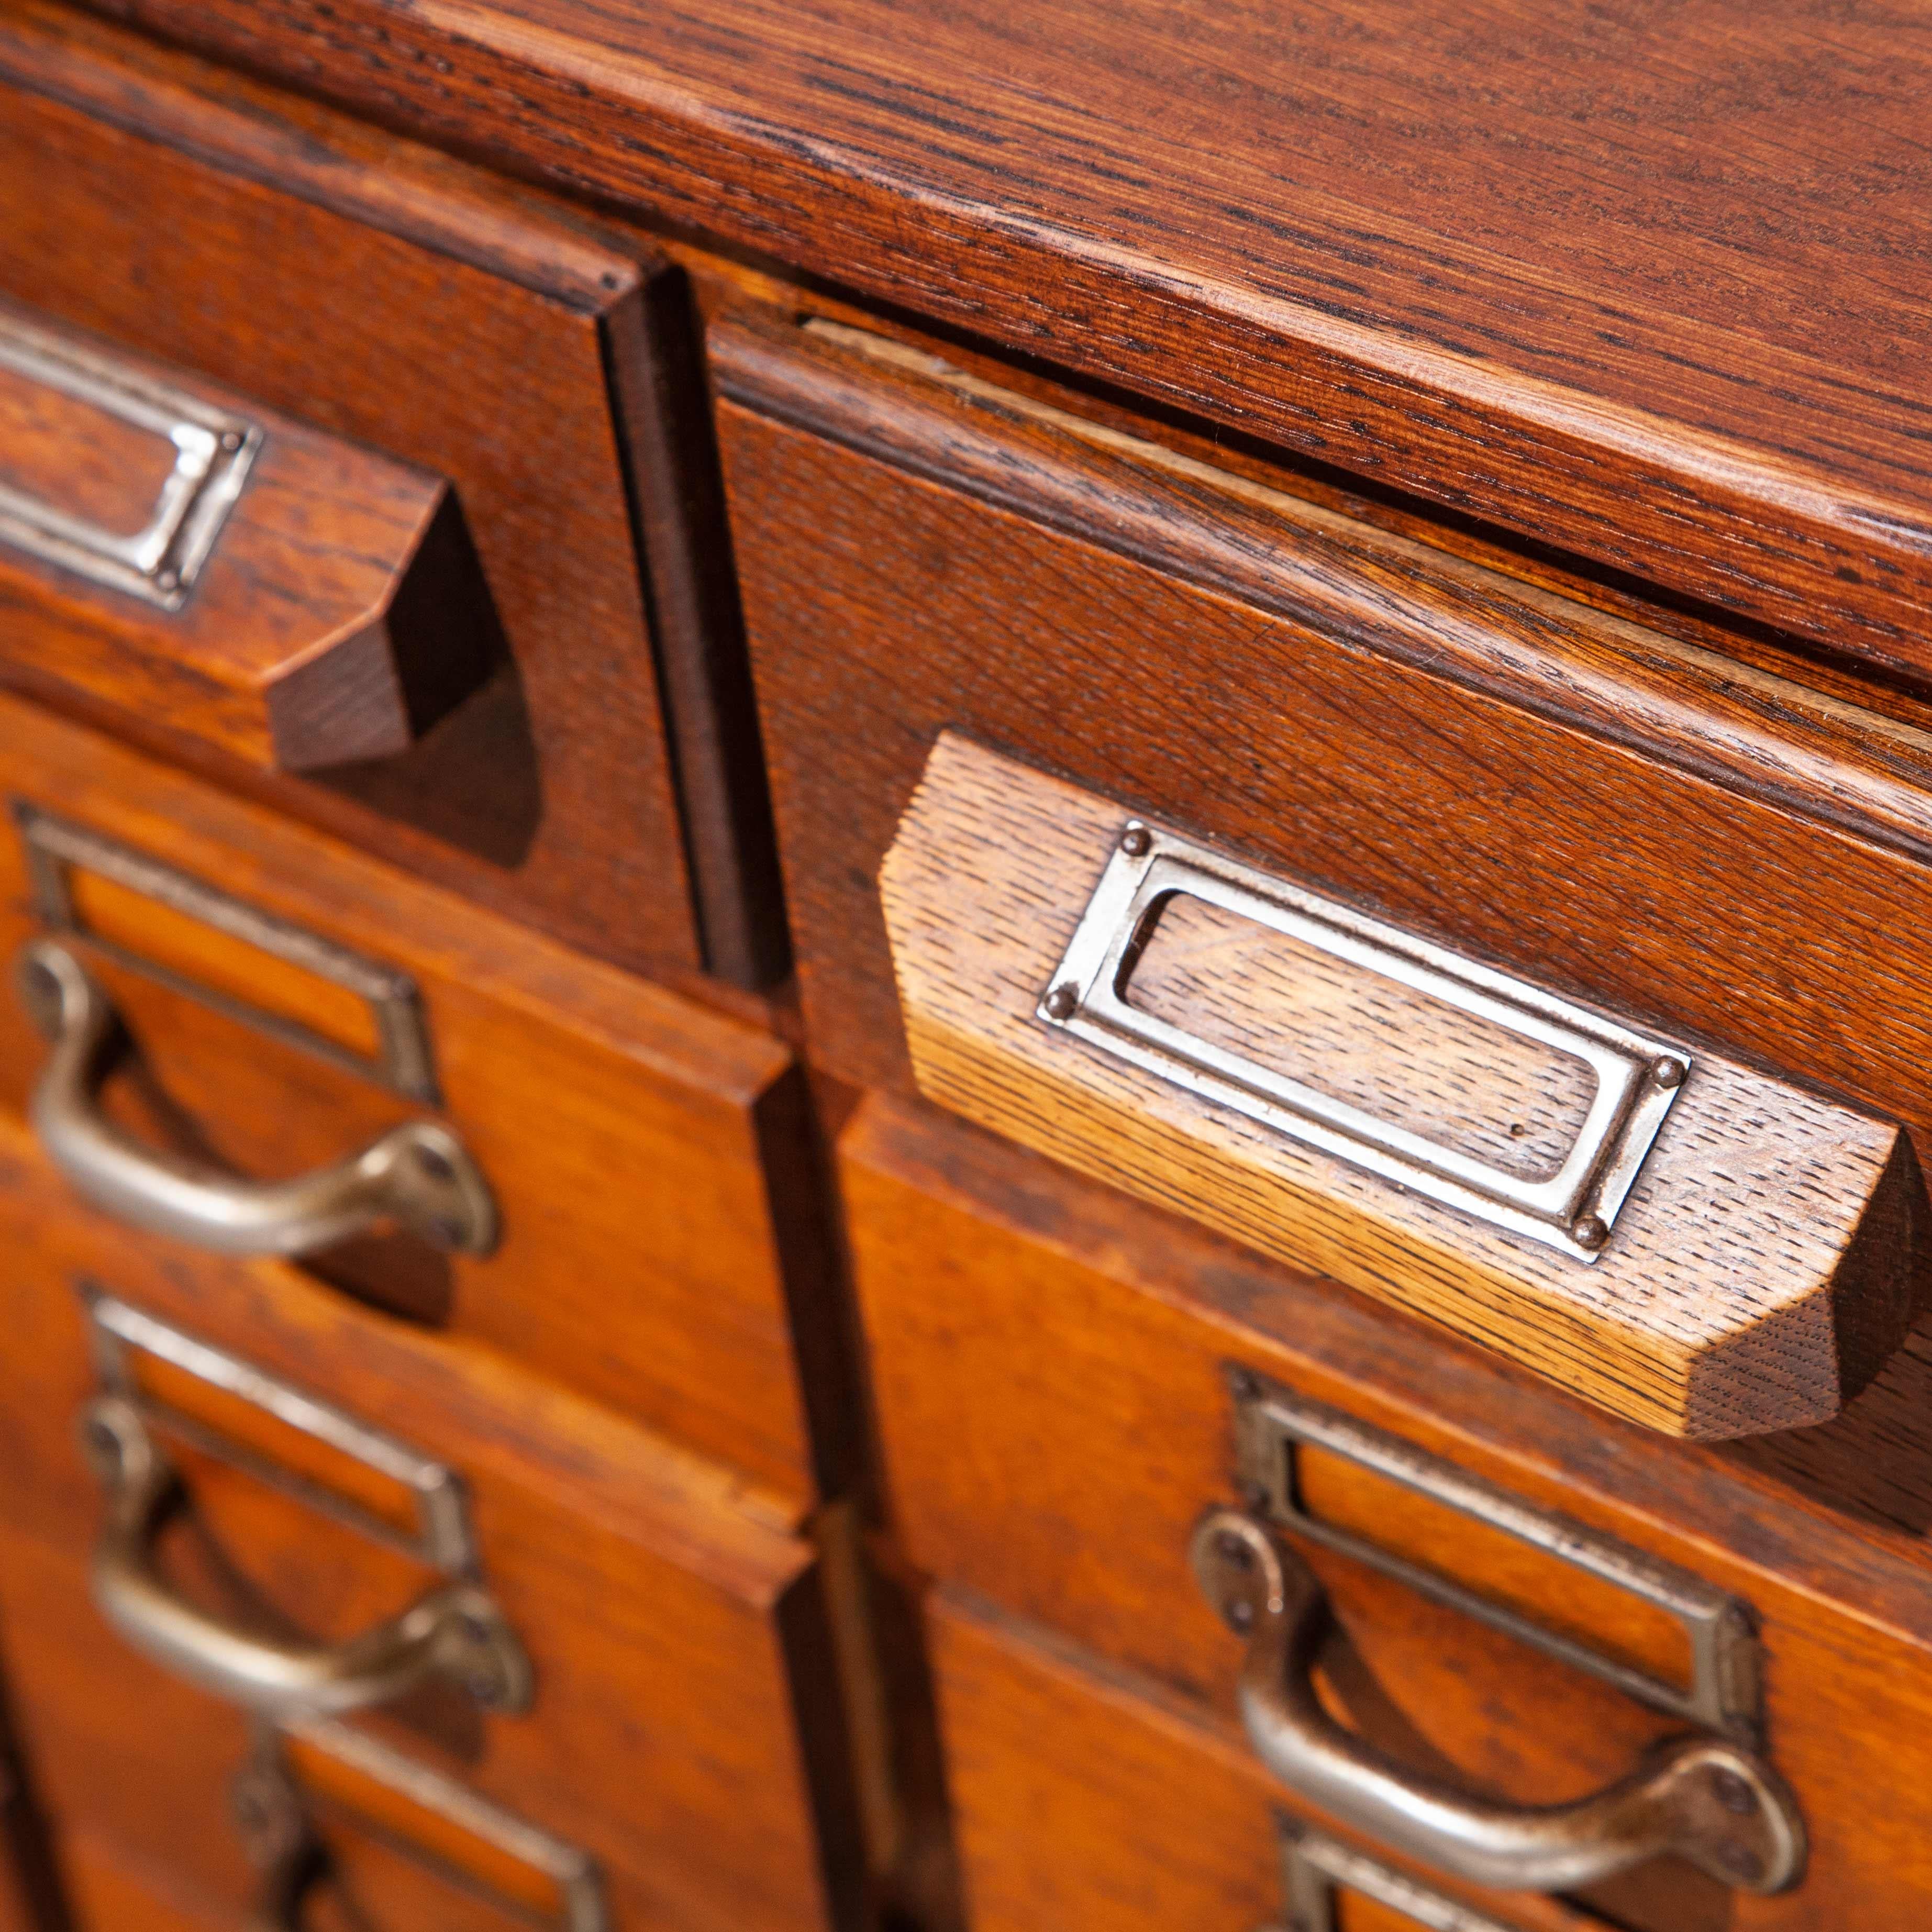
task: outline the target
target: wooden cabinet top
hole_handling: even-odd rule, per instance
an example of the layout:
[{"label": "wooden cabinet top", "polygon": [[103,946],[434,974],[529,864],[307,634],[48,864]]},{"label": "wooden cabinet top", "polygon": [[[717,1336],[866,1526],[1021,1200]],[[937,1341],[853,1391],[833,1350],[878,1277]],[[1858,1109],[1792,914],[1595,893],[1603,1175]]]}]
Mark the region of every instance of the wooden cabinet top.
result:
[{"label": "wooden cabinet top", "polygon": [[1586,0],[1333,0],[1317,8],[1266,0],[96,0],[108,11],[572,188],[598,195],[1664,584],[1897,668],[1932,668],[1919,618],[1932,596],[1932,381],[1922,351],[1932,268],[1932,17],[1820,0],[1648,0],[1610,9]]}]

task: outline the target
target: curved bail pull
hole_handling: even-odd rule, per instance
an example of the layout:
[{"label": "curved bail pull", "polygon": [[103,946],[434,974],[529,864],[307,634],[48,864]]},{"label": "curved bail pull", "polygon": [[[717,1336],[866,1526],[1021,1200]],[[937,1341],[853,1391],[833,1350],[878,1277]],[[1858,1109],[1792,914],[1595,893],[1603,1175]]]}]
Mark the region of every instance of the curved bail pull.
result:
[{"label": "curved bail pull", "polygon": [[107,1509],[92,1562],[94,1596],[104,1613],[128,1640],[180,1676],[236,1703],[280,1719],[332,1716],[390,1701],[434,1676],[454,1680],[487,1709],[508,1714],[527,1708],[533,1689],[528,1658],[491,1598],[477,1584],[460,1581],[437,1586],[395,1617],[336,1646],[304,1646],[235,1628],[191,1604],[162,1577],[154,1562],[154,1541],[178,1489],[178,1475],[133,1404],[119,1396],[104,1396],[89,1404],[81,1416],[83,1446],[107,1493]]},{"label": "curved bail pull", "polygon": [[29,1117],[42,1148],[73,1186],[95,1205],[133,1227],[223,1252],[297,1258],[319,1251],[385,1222],[398,1222],[442,1249],[482,1254],[494,1246],[498,1221],[488,1184],[458,1138],[441,1124],[420,1120],[397,1126],[342,1161],[289,1180],[262,1183],[237,1178],[167,1150],[145,1145],[106,1117],[96,1096],[120,1028],[112,1001],[74,952],[52,940],[40,940],[24,949],[17,969],[21,994],[29,1012],[53,1046],[30,1102]]},{"label": "curved bail pull", "polygon": [[1659,1855],[1676,1854],[1727,1884],[1765,1894],[1789,1888],[1802,1870],[1806,1839],[1792,1798],[1780,1779],[1753,1754],[1721,1739],[1688,1736],[1664,1742],[1633,1772],[1584,1798],[1556,1805],[1514,1805],[1473,1796],[1427,1773],[1408,1769],[1330,1717],[1311,1680],[1328,1606],[1318,1581],[1264,1523],[1241,1510],[1212,1509],[1196,1527],[1190,1557],[1203,1592],[1226,1624],[1249,1641],[1238,1697],[1252,1746],[1275,1778],[1296,1796],[1402,1852],[1472,1883],[1501,1890],[1554,1892],[1582,1888]]}]

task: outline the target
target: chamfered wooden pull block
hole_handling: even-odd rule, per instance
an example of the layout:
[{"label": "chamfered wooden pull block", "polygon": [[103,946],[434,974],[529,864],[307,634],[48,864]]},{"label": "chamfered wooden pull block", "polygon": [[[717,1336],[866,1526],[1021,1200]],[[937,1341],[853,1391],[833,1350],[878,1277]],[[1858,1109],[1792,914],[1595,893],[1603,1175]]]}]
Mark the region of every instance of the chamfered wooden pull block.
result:
[{"label": "chamfered wooden pull block", "polygon": [[398,754],[482,681],[493,656],[488,600],[450,491],[441,478],[298,424],[13,308],[0,308],[0,661],[29,687],[62,688],[276,770],[309,770]]},{"label": "chamfered wooden pull block", "polygon": [[881,870],[880,887],[915,1072],[926,1096],[1043,1153],[1247,1243],[1430,1316],[1624,1417],[1673,1435],[1721,1438],[1813,1424],[1836,1414],[1899,1344],[1917,1305],[1924,1188],[1904,1130],[1665,1036],[1611,1018],[1416,938],[950,734],[938,740]]}]

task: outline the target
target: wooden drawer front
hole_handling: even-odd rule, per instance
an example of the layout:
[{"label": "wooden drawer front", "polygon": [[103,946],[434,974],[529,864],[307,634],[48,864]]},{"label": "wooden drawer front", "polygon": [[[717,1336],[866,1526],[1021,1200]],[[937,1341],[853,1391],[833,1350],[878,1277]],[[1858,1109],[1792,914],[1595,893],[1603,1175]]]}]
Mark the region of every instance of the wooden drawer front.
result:
[{"label": "wooden drawer front", "polygon": [[[1364,1862],[1354,1884],[1293,1892],[1283,1852],[1284,1808],[1233,1738],[1185,1707],[1106,1672],[971,1598],[941,1592],[932,1606],[937,1670],[971,1924],[980,1932],[1014,1932],[1042,1924],[1104,1924],[1127,1932],[1183,1925],[1208,1932],[1294,1928],[1296,1932],[1611,1932],[1635,1922],[1551,1898],[1484,1892],[1450,1883],[1348,1840],[1346,1849]],[[1826,1928],[1833,1918],[1773,1918],[1714,1895],[1679,1900],[1672,1932],[1793,1924]],[[1878,1932],[1907,1932],[1917,1908],[1902,1874],[1882,1904],[1865,1900],[1863,1922]],[[1408,1911],[1388,1904],[1406,1891]]]},{"label": "wooden drawer front", "polygon": [[[901,995],[934,994],[911,1018],[938,1023],[945,946],[1048,974],[1080,925],[1114,838],[1134,819],[1514,976],[1670,1048],[1706,1060],[1778,1068],[1921,1134],[1932,1127],[1918,1066],[1932,1040],[1932,960],[1918,917],[1932,848],[1932,742],[1920,730],[1511,580],[1093,425],[830,323],[782,328],[739,315],[713,326],[726,462],[813,1055],[856,1082],[912,1084]],[[1700,1415],[1694,1368],[1642,1388],[1673,1342],[1606,1358],[1595,1397],[1678,1432],[1720,1435],[1822,1420],[1897,1343],[1916,1296],[1892,1223],[1887,1287],[1851,1294],[1816,1330],[1817,1383],[1783,1339],[1754,1393],[1726,1392]],[[951,747],[1006,760],[1018,790],[989,801],[977,843],[950,843],[921,878],[896,848],[932,801],[932,771]],[[1061,1108],[1003,1066],[1007,1115],[1033,1114],[1035,1143],[1072,1159]],[[1108,837],[1041,840],[1072,808],[1033,815],[1024,780],[1088,801]],[[1111,1178],[1174,1198],[1175,1162],[1120,1138]],[[1707,1330],[1648,1270],[1624,1301],[1691,1335]],[[1748,1184],[1709,1219],[1672,1231],[1676,1258],[1713,1256]],[[1784,1240],[1767,1226],[1712,1274],[1724,1295]],[[1252,1174],[1217,1182],[1216,1226],[1265,1193]],[[1808,1189],[1777,1185],[1762,1197],[1787,1219]],[[1566,1323],[1527,1320],[1520,1354]],[[1898,1202],[1917,1212],[1917,1178],[1906,1178]],[[1299,1256],[1332,1259],[1299,1231]]]},{"label": "wooden drawer front", "polygon": [[[10,962],[37,934],[83,959],[124,1020],[138,1052],[109,1065],[98,1091],[140,1142],[261,1178],[284,1178],[340,1160],[396,1124],[436,1115],[452,1130],[493,1195],[500,1234],[490,1253],[447,1252],[418,1234],[370,1234],[311,1258],[324,1278],[430,1325],[472,1335],[743,1468],[754,1480],[798,1498],[812,1492],[812,1471],[787,1309],[788,1288],[812,1263],[780,1244],[802,1101],[784,1052],[766,1035],[562,949],[16,700],[0,699],[0,789],[16,812],[0,840],[0,953]],[[22,1004],[10,994],[0,1005],[5,1105],[22,1110],[50,1054]]]},{"label": "wooden drawer front", "polygon": [[[811,1926],[838,1922],[850,1907],[849,1796],[814,1558],[776,1509],[724,1472],[461,1342],[436,1339],[358,1309],[273,1264],[184,1263],[62,1214],[45,1172],[9,1136],[0,1215],[12,1256],[4,1316],[21,1356],[0,1406],[0,1432],[11,1478],[0,1508],[0,1614],[19,1675],[22,1738],[55,1826],[99,1830],[205,1896],[242,1902],[254,1894],[253,1869],[228,1816],[230,1785],[259,1752],[246,1704],[296,1723],[315,1706],[306,1687],[271,1706],[229,1678],[190,1680],[184,1652],[158,1652],[139,1616],[112,1628],[88,1598],[111,1610],[110,1517],[76,1433],[76,1417],[121,1380],[93,1360],[77,1285],[380,1432],[456,1477],[467,1510],[476,1617],[499,1619],[529,1669],[526,1707],[513,1710],[453,1659],[387,1700],[340,1708],[337,1719],[597,1864],[615,1926]],[[185,1507],[158,1526],[142,1559],[202,1618],[304,1645],[339,1644],[373,1630],[446,1581],[392,1480],[299,1427],[284,1396],[273,1410],[171,1359],[148,1326],[128,1358],[139,1412],[182,1475]],[[337,1840],[346,1861],[373,1830],[417,1852],[390,1876],[372,1852],[356,1864],[381,1904],[427,1886],[417,1868],[453,1861],[499,1891],[530,1892],[541,1874],[530,1853],[488,1858],[488,1834],[437,1820],[436,1804],[401,1801]],[[300,1788],[326,1798],[332,1781],[297,1766]]]},{"label": "wooden drawer front", "polygon": [[[282,584],[256,556],[218,549],[177,614],[66,576],[65,643],[23,626],[41,584],[7,582],[13,646],[0,648],[0,678],[106,716],[116,728],[260,789],[282,806],[620,962],[676,970],[705,963],[743,981],[770,973],[773,927],[747,896],[734,805],[720,766],[706,642],[718,596],[697,557],[708,486],[686,474],[680,411],[695,406],[678,277],[640,240],[416,147],[42,4],[11,9],[0,42],[0,220],[9,237],[0,287],[50,318],[226,386],[260,407],[361,442],[446,481],[465,528],[446,548],[474,546],[495,613],[479,636],[493,674],[438,723],[453,652],[446,634],[398,639],[382,663],[420,682],[384,716],[421,741],[400,756],[368,726],[359,748],[341,734],[381,699],[372,633],[340,610],[332,656],[344,668],[326,688],[301,639],[273,642]],[[680,705],[674,724],[699,876],[689,879],[653,659],[654,622]],[[362,532],[314,520],[315,575],[341,574],[372,542],[367,506],[349,496]],[[285,664],[314,686],[300,732],[272,734],[262,669]],[[269,427],[250,493],[285,459],[284,432]],[[448,588],[434,584],[412,616],[448,620]],[[25,437],[0,384],[0,443]],[[332,765],[310,783],[268,777],[270,768]],[[172,636],[180,641],[181,676],[170,681],[163,662]],[[260,589],[259,608],[242,596],[243,568]]]},{"label": "wooden drawer front", "polygon": [[185,1893],[169,1872],[153,1868],[96,1832],[72,1834],[63,1847],[62,1865],[67,1883],[64,1909],[76,1932],[122,1932],[122,1928],[152,1928],[152,1932],[238,1932],[236,1914],[219,1910],[211,1900]]},{"label": "wooden drawer front", "polygon": [[[1795,1792],[1811,1846],[1798,1888],[1776,1898],[1737,1897],[1727,1925],[1832,1927],[1885,1906],[1904,1870],[1924,1884],[1923,1780],[1906,1774],[1932,1700],[1919,1532],[1875,1528],[1863,1498],[1842,1497],[1850,1527],[1778,1486],[1768,1449],[1695,1450],[1604,1420],[1399,1318],[1063,1178],[987,1137],[874,1098],[847,1129],[841,1164],[892,1493],[911,1558],[926,1571],[1060,1634],[1105,1670],[1127,1672],[1233,1736],[1246,1646],[1216,1615],[1190,1565],[1196,1528],[1210,1510],[1248,1507],[1316,1574],[1341,1631],[1322,1659],[1324,1684],[1354,1728],[1408,1767],[1430,1767],[1521,1802],[1580,1796],[1627,1773],[1658,1738],[1710,1730],[1654,1694],[1693,1686],[1687,1628],[1633,1570],[1664,1565],[1671,1590],[1742,1606],[1756,1624],[1763,1756]],[[1331,1533],[1308,1533],[1260,1489],[1284,1474],[1285,1438],[1259,1462],[1238,1437],[1236,1372],[1430,1471],[1420,1487],[1319,1439],[1294,1450],[1303,1508]],[[1660,1861],[1617,1881],[1615,1922],[1676,1932],[1713,1881]],[[1901,1444],[1894,1415],[1879,1414],[1866,1444],[1893,1487],[1925,1484],[1924,1430]],[[1390,1556],[1462,1588],[1472,1605],[1392,1570]],[[1447,1496],[1444,1478],[1484,1492],[1473,1505]],[[1564,1559],[1568,1525],[1589,1561]],[[1541,1544],[1510,1521],[1535,1515]]]}]

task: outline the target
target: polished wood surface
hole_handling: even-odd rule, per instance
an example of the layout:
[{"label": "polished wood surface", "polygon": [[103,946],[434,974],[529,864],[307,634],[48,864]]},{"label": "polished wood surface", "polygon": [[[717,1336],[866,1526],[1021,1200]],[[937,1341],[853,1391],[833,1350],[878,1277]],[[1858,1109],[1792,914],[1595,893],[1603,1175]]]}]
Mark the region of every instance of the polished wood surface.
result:
[{"label": "polished wood surface", "polygon": [[1784,678],[1716,669],[1705,650],[1549,597],[1274,496],[1257,504],[1247,476],[1167,463],[1063,425],[813,330],[726,322],[715,328],[728,470],[812,1056],[856,1084],[905,1084],[908,1069],[876,881],[879,866],[939,733],[952,729],[1450,944],[1608,1010],[1775,1067],[1930,1132],[1932,1110],[1911,1070],[1932,1046],[1932,955],[1920,945],[1932,840],[1932,740],[1920,728]]},{"label": "polished wood surface", "polygon": [[[442,480],[294,422],[254,403],[66,330],[46,330],[32,310],[0,311],[110,364],[126,380],[162,383],[260,430],[262,444],[180,609],[165,610],[0,541],[0,635],[7,659],[88,700],[268,769],[302,770],[399,754],[482,683],[490,668],[494,620],[460,515]],[[0,484],[118,537],[146,527],[176,460],[173,443],[158,430],[130,448],[128,424],[98,406],[49,418],[47,385],[0,383]],[[109,478],[134,485],[140,502],[108,495]]]},{"label": "polished wood surface", "polygon": [[[1520,1373],[1362,1299],[1258,1261],[1154,1210],[1131,1208],[921,1107],[873,1099],[842,1139],[842,1168],[896,1516],[912,1559],[927,1573],[1056,1632],[1103,1671],[1124,1672],[1234,1737],[1234,1684],[1244,1650],[1204,1601],[1187,1563],[1190,1533],[1204,1509],[1236,1500],[1229,1369],[1246,1369],[1739,1596],[1754,1610],[1765,1655],[1766,1754],[1796,1790],[1812,1842],[1808,1874],[1779,1898],[1718,1899],[1661,1864],[1610,1915],[1649,1932],[1700,1924],[1820,1928],[1861,1918],[1905,1932],[1928,1885],[1916,1778],[1900,1774],[1920,1710],[1932,1708],[1932,1653],[1924,1627],[1924,1532],[1837,1520],[1720,1450],[1669,1442],[1569,1402]],[[1626,1771],[1648,1739],[1682,1725],[1352,1558],[1303,1541],[1298,1546],[1329,1591],[1341,1632],[1323,1667],[1336,1709],[1405,1762],[1432,1766],[1523,1802],[1576,1795]],[[1574,1582],[1571,1568],[1436,1504],[1422,1509],[1334,1456],[1311,1458],[1310,1508],[1601,1652],[1663,1670],[1668,1655],[1628,1600]],[[1009,1764],[1002,1774],[1023,1792],[1030,1774]]]},{"label": "polished wood surface", "polygon": [[[410,976],[416,986],[447,1120],[481,1166],[496,1198],[502,1234],[490,1256],[444,1256],[412,1236],[376,1237],[316,1259],[326,1278],[436,1330],[466,1333],[738,1466],[803,1504],[841,1438],[829,1427],[816,1454],[806,1431],[807,1402],[838,1402],[831,1370],[807,1379],[794,1349],[795,1312],[806,1359],[819,1364],[836,1346],[824,1246],[813,1225],[799,1075],[771,1036],[480,911],[376,861],[20,702],[0,698],[0,790],[229,894],[250,908]],[[107,1087],[126,1124],[152,1140],[258,1178],[286,1177],[340,1158],[390,1125],[426,1111],[382,1084],[104,956],[98,970],[136,1046]],[[368,1012],[336,988],[143,897],[97,883],[77,866],[76,910],[117,949],[368,1055]],[[0,1102],[19,1117],[46,1052],[23,1006],[0,1000]],[[0,956],[10,960],[39,928],[18,834],[0,838]]]},{"label": "polished wood surface", "polygon": [[[307,1392],[380,1426],[457,1470],[467,1487],[482,1580],[529,1652],[537,1686],[527,1714],[484,1717],[465,1696],[425,1691],[365,1720],[390,1743],[599,1858],[622,1899],[620,1922],[712,1927],[846,1925],[860,1908],[847,1761],[815,1562],[782,1501],[602,1408],[536,1380],[494,1352],[370,1313],[278,1264],[188,1263],[98,1219],[67,1211],[53,1176],[16,1132],[6,1137],[0,1203],[11,1254],[6,1320],[24,1364],[0,1406],[6,1460],[18,1478],[1,1500],[0,1613],[20,1666],[22,1728],[54,1822],[90,1826],[230,1899],[246,1862],[218,1819],[248,1738],[244,1716],[134,1657],[88,1604],[86,1564],[100,1500],[76,1444],[73,1418],[95,1384],[75,1287],[85,1280]],[[190,1505],[182,1537],[163,1550],[178,1586],[220,1612],[332,1642],[394,1613],[428,1581],[421,1564],[227,1465],[197,1454],[186,1462]],[[130,1708],[151,1714],[122,1750],[112,1742]]]},{"label": "polished wood surface", "polygon": [[1066,0],[1025,10],[854,0],[801,9],[772,0],[476,0],[460,5],[370,0],[97,0],[104,10],[217,49],[579,190],[616,198],[1037,356],[1866,656],[1922,674],[1931,504],[1916,430],[1932,398],[1910,348],[1926,292],[1920,257],[1932,201],[1916,134],[1932,93],[1932,46],[1920,21],[1794,1],[1604,15],[1582,0],[1552,6],[1366,0],[1291,14],[1253,0],[1208,14]]},{"label": "polished wood surface", "polygon": [[[1921,20],[1829,0],[0,0],[0,299],[154,360],[344,460],[425,480],[428,539],[406,580],[469,654],[418,645],[400,688],[412,742],[250,738],[141,683],[79,608],[0,652],[0,952],[68,934],[125,1016],[98,1094],[122,1129],[256,1178],[338,1159],[407,1118],[446,1120],[486,1172],[504,1216],[497,1252],[452,1258],[380,1231],[300,1264],[220,1261],[83,1209],[26,1138],[21,1112],[45,1043],[0,997],[0,1646],[41,1845],[67,1888],[25,1932],[236,1932],[259,1882],[229,1816],[228,1779],[257,1746],[236,1712],[167,1676],[109,1635],[87,1600],[98,1507],[70,1413],[92,1379],[74,1296],[83,1277],[458,1466],[471,1486],[485,1575],[537,1664],[526,1718],[482,1718],[460,1694],[363,1720],[460,1786],[587,1846],[611,1874],[614,1932],[1287,1931],[1272,1786],[1237,1721],[1242,1649],[1189,1574],[1203,1510],[1289,1508],[1250,1374],[1559,1525],[1556,1549],[1305,1444],[1292,1457],[1302,1504],[1384,1553],[1352,1556],[1304,1530],[1329,1604],[1316,1684],[1324,1707],[1413,1768],[1520,1802],[1570,1796],[1627,1772],[1682,1719],[1389,1570],[1390,1558],[1465,1580],[1497,1612],[1676,1682],[1684,1630],[1656,1603],[1563,1559],[1563,1537],[1608,1539],[1748,1604],[1765,1664],[1763,1736],[1813,1838],[1808,1874],[1774,1900],[1658,1861],[1577,1898],[1483,1898],[1503,1932],[1918,1932],[1931,1715],[1932,1317],[1904,1252],[1927,1214],[1918,1171],[1932,1148],[1932,488],[1922,456],[1932,36]],[[1047,927],[1078,913],[1106,818],[1131,812],[1682,1047],[1734,1132],[1685,1180],[1675,1240],[1578,1273],[1612,1294],[1588,1323],[1525,1307],[1498,1246],[1431,1248],[1461,1335],[1390,1304],[1415,1292],[1414,1202],[1304,1214],[1234,1147],[1196,1158],[1204,1116],[1175,1121],[1149,1090],[1042,1079]],[[1498,1160],[1550,1154],[1582,1099],[1548,1065],[1171,906],[1136,969],[1139,998],[1244,1052],[1346,1066],[1349,1094]],[[184,1438],[170,1574],[208,1601],[325,1634],[367,1626],[419,1580],[418,1566]],[[313,1932],[512,1923],[549,1899],[420,1811],[317,1778],[333,1870],[303,1902]],[[140,449],[0,380],[0,470],[125,523],[152,465]],[[145,1364],[150,1399],[374,1508],[398,1504],[388,1480]],[[356,993],[288,932],[320,936],[414,982],[434,1078],[384,1083],[377,995]],[[18,842],[58,822],[226,895],[165,889],[102,853],[29,878]],[[1320,1932],[1414,1932],[1356,1894]],[[1835,1157],[1805,1169],[1790,1129],[1824,1124]],[[220,627],[241,652],[270,610],[253,599]]]},{"label": "polished wood surface", "polygon": [[[166,717],[116,712],[112,724],[296,814],[606,958],[664,972],[710,963],[740,984],[771,976],[783,953],[744,827],[722,820],[733,785],[717,716],[680,712],[667,751],[652,631],[652,580],[682,581],[695,567],[682,556],[685,447],[658,406],[661,332],[683,327],[676,285],[644,238],[284,95],[102,27],[40,0],[0,10],[0,213],[10,237],[0,287],[77,326],[214,379],[316,428],[352,438],[449,480],[480,557],[500,628],[490,682],[404,757],[356,763],[306,783],[266,784],[169,730]],[[665,652],[716,653],[703,602],[656,614]],[[714,831],[694,836],[689,873],[673,763]],[[632,515],[632,490],[675,494]],[[704,686],[702,662],[681,682]]]},{"label": "polished wood surface", "polygon": [[[1924,1184],[1905,1132],[1712,1055],[1698,1054],[1609,1238],[1592,1262],[1424,1197],[1040,1021],[1036,1013],[1130,812],[947,734],[940,738],[880,871],[880,886],[914,1066],[927,1097],[1117,1186],[1441,1322],[1624,1416],[1670,1434],[1722,1438],[1826,1421],[1864,1387],[1906,1337],[1927,1272]],[[1553,1172],[1579,1132],[1596,1082],[1582,1064],[1422,998],[1306,947],[1284,959],[1279,937],[1246,920],[1190,932],[1182,898],[1162,913],[1125,988],[1129,1004],[1388,1118],[1392,1106],[1413,1108],[1416,1131],[1504,1172]]]}]

